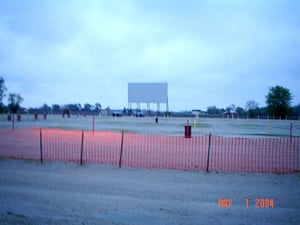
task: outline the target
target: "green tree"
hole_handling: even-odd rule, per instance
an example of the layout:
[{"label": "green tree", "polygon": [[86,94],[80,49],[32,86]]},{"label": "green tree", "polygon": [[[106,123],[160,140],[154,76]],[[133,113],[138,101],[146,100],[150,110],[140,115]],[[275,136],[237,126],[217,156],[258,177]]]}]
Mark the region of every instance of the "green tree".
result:
[{"label": "green tree", "polygon": [[51,112],[51,108],[52,107],[48,106],[45,102],[42,107],[41,106],[40,110],[42,113],[47,114]]},{"label": "green tree", "polygon": [[239,107],[236,107],[235,111],[237,114],[237,115],[241,117],[245,115],[245,110],[241,107],[237,106]]},{"label": "green tree", "polygon": [[283,118],[291,113],[291,104],[292,96],[289,89],[285,88],[281,86],[276,86],[270,88],[267,96],[266,97],[267,108],[269,115],[273,115],[277,118]]},{"label": "green tree", "polygon": [[54,104],[53,103],[52,108],[53,113],[57,114],[61,113],[61,109],[60,105],[56,104]]},{"label": "green tree", "polygon": [[23,99],[19,94],[13,93],[9,93],[8,100],[8,104],[9,102],[8,107],[10,112],[13,113],[17,113],[20,108],[20,105],[23,100]]},{"label": "green tree", "polygon": [[208,107],[207,108],[207,114],[210,115],[220,115],[221,113],[221,109],[219,109],[215,106],[210,106]]}]

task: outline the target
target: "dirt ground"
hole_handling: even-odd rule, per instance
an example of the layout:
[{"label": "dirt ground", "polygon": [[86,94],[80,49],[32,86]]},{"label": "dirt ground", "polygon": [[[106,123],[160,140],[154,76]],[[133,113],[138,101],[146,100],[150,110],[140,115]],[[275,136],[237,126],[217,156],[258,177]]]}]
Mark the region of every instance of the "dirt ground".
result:
[{"label": "dirt ground", "polygon": [[190,172],[171,170],[140,169],[126,168],[120,169],[112,166],[88,165],[81,166],[77,164],[56,162],[48,162],[41,164],[36,161],[25,161],[0,159],[0,224],[79,224],[134,225],[159,224],[163,225],[190,224],[273,224],[300,224],[300,178],[299,174],[287,175],[263,174]]}]

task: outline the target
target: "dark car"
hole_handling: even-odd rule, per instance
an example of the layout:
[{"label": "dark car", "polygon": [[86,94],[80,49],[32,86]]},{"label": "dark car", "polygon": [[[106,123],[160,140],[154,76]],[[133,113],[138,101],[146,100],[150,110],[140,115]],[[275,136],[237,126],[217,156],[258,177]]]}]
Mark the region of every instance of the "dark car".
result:
[{"label": "dark car", "polygon": [[122,113],[114,111],[113,113],[112,111],[112,116],[115,117],[121,117],[122,115]]},{"label": "dark car", "polygon": [[136,117],[144,117],[144,113],[142,112],[137,112],[136,115]]}]

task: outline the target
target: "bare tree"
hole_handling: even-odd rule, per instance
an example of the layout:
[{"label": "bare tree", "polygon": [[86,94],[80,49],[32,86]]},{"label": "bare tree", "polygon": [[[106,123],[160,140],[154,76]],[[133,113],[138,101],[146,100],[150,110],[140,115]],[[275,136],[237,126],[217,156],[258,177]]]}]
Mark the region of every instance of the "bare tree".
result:
[{"label": "bare tree", "polygon": [[13,93],[9,93],[8,100],[8,104],[9,102],[8,107],[10,112],[13,113],[17,113],[20,108],[20,105],[23,100],[24,100],[19,94]]},{"label": "bare tree", "polygon": [[0,102],[2,102],[2,101],[5,96],[5,92],[7,89],[5,85],[5,79],[4,81],[3,77],[0,76]]},{"label": "bare tree", "polygon": [[247,115],[251,118],[255,117],[258,113],[259,110],[258,103],[252,100],[250,100],[246,103],[246,107],[245,108],[247,112]]}]

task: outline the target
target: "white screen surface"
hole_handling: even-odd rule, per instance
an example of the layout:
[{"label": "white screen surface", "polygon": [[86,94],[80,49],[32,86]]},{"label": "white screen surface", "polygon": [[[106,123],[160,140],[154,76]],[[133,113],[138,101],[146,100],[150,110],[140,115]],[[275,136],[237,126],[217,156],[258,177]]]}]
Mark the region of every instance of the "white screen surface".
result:
[{"label": "white screen surface", "polygon": [[128,83],[128,102],[133,103],[168,103],[168,84],[166,83]]}]

